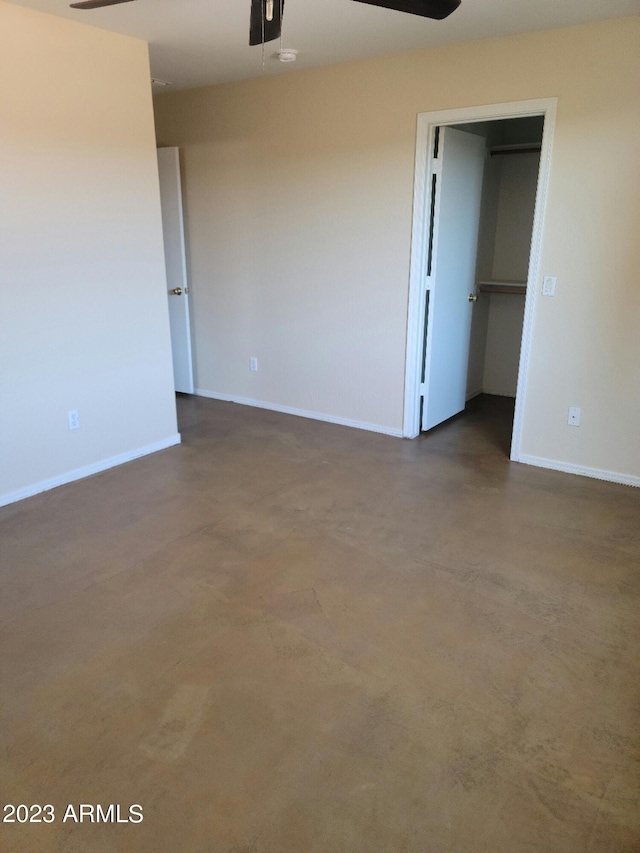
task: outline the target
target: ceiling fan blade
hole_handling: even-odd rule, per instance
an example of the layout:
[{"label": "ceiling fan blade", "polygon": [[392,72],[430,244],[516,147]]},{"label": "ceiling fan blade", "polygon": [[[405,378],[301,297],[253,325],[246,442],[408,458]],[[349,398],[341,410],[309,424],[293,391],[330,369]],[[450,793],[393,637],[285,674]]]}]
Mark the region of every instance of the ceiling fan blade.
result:
[{"label": "ceiling fan blade", "polygon": [[276,39],[280,36],[281,30],[284,0],[273,0],[273,14],[271,22],[265,18],[267,0],[251,0],[250,31],[249,45],[256,45]]},{"label": "ceiling fan blade", "polygon": [[132,0],[81,0],[83,1],[70,4],[71,8],[85,10],[109,6],[127,2],[132,2]]},{"label": "ceiling fan blade", "polygon": [[356,0],[356,1],[425,17],[440,20],[445,18],[458,8],[462,0]]}]

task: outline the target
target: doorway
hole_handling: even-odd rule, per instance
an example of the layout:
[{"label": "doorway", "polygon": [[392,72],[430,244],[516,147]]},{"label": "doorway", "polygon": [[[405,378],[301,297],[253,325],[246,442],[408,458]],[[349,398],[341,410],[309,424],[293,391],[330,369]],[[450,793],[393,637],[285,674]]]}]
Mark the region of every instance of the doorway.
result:
[{"label": "doorway", "polygon": [[[510,456],[515,462],[519,458],[532,322],[539,272],[539,257],[555,109],[555,98],[418,115],[417,143],[405,387],[404,437],[414,437],[464,409],[467,400],[482,392],[516,397]],[[530,197],[530,210],[508,211],[507,204],[510,199]]]}]

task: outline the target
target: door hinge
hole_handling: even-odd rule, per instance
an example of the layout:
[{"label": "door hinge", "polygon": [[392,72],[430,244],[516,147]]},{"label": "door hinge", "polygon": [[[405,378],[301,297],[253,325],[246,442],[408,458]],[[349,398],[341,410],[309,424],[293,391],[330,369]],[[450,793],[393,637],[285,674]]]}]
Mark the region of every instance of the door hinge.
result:
[{"label": "door hinge", "polygon": [[426,384],[424,383],[420,383],[419,390],[419,396],[424,397],[426,394]]},{"label": "door hinge", "polygon": [[431,166],[431,175],[440,175],[441,171],[442,161],[437,158],[433,158]]},{"label": "door hinge", "polygon": [[433,277],[434,276],[426,276],[425,279],[425,287],[426,291],[430,291],[432,289]]}]

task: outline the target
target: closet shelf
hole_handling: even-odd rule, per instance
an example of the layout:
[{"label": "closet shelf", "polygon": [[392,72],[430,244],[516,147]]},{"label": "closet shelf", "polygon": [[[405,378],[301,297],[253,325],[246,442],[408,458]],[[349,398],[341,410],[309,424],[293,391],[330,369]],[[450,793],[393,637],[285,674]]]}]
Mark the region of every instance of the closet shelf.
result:
[{"label": "closet shelf", "polygon": [[525,143],[510,145],[497,145],[492,147],[489,152],[491,156],[508,155],[528,153],[541,153],[541,145],[540,141],[535,143]]},{"label": "closet shelf", "polygon": [[490,281],[486,280],[477,282],[478,290],[483,293],[494,293],[507,294],[526,295],[526,281]]}]

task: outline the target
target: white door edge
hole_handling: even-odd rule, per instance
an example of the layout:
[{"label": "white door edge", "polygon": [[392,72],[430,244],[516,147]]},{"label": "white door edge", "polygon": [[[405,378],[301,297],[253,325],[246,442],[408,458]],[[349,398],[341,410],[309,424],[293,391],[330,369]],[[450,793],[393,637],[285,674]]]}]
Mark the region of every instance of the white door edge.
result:
[{"label": "white door edge", "polygon": [[[163,238],[166,262],[167,240],[171,244],[175,258],[177,255],[179,271],[174,264],[171,271],[167,265],[167,290],[172,285],[177,285],[184,291],[178,298],[183,302],[177,315],[169,306],[173,368],[174,368],[174,385],[177,391],[190,394],[194,393],[193,364],[191,326],[191,312],[189,295],[184,216],[180,162],[180,151],[178,147],[168,146],[157,149],[159,182],[163,223]],[[166,231],[165,212],[165,205],[168,205],[169,220],[175,226]],[[170,272],[174,274],[175,280],[169,284]],[[171,301],[172,296],[168,293],[167,298]]]},{"label": "white door edge", "polygon": [[[442,126],[439,135],[438,158],[433,161],[437,178],[433,225],[433,235],[428,235],[431,248],[428,307],[425,313],[428,329],[425,342],[423,401],[420,429],[425,432],[464,409],[467,383],[467,372],[473,307],[467,299],[468,294],[475,291],[475,275],[483,177],[486,158],[486,140],[480,136],[449,127]],[[464,173],[464,189],[458,189],[460,177]],[[443,220],[443,209],[448,212]]]},{"label": "white door edge", "polygon": [[426,251],[431,199],[431,176],[433,165],[433,150],[435,130],[437,126],[533,116],[544,116],[544,124],[532,236],[520,355],[510,459],[517,462],[520,458],[526,391],[530,359],[534,311],[537,293],[543,230],[549,180],[552,144],[556,112],[557,98],[547,98],[421,113],[417,117],[416,153],[414,176],[414,194],[409,285],[404,401],[403,438],[414,438],[420,434],[420,402],[425,314],[426,284]]}]

